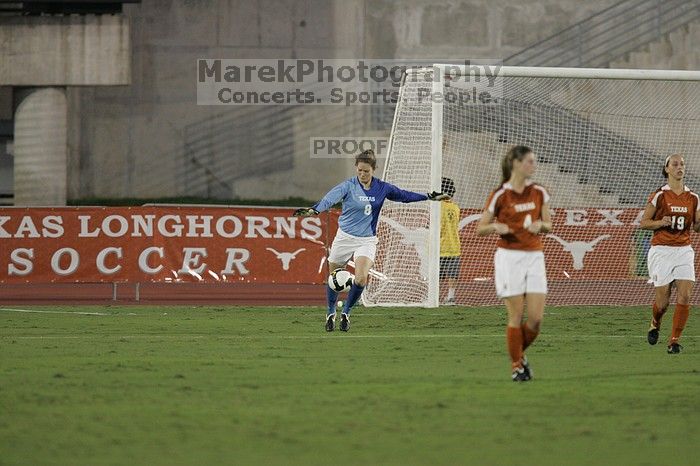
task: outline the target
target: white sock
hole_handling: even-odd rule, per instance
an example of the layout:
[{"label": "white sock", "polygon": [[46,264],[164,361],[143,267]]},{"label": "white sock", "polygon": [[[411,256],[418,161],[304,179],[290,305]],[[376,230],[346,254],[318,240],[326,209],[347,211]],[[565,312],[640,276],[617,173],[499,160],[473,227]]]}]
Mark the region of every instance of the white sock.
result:
[{"label": "white sock", "polygon": [[448,291],[447,298],[445,299],[449,300],[453,300],[455,296],[455,289],[453,288],[449,288]]}]

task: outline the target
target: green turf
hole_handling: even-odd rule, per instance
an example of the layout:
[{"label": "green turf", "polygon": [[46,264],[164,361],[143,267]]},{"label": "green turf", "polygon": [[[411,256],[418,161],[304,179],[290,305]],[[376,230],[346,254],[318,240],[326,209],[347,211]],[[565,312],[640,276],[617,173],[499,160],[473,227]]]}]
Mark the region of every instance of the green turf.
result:
[{"label": "green turf", "polygon": [[[691,314],[680,355],[666,355],[664,342],[672,319],[667,315],[660,344],[652,348],[645,342],[648,308],[550,308],[545,318],[542,335],[528,352],[536,380],[522,384],[511,383],[504,339],[505,316],[501,308],[356,309],[350,333],[325,334],[321,308],[145,307],[20,307],[24,309],[65,313],[23,313],[0,311],[0,465],[257,464],[496,465],[612,465],[699,464],[695,453],[700,440],[700,320]],[[108,315],[80,315],[75,312],[100,312]]]}]

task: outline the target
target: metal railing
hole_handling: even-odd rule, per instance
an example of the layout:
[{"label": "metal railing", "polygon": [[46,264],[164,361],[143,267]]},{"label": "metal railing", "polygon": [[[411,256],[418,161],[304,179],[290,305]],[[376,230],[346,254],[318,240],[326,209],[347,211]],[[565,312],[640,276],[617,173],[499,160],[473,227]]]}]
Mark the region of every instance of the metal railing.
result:
[{"label": "metal railing", "polygon": [[[314,133],[314,128],[348,130],[348,119],[330,117],[326,114],[303,113],[299,108],[252,107],[244,110],[223,112],[187,126],[183,132],[182,164],[176,175],[186,193],[214,197],[229,197],[239,180],[288,169],[294,165],[293,154],[294,141],[300,138],[305,140]],[[624,0],[527,48],[505,60],[507,65],[597,67],[605,67],[612,61],[700,17],[700,0]],[[372,129],[388,129],[393,119],[394,105],[372,106],[369,121],[362,117],[352,124],[358,130],[364,129],[367,122]],[[303,128],[293,122],[304,121]]]},{"label": "metal railing", "polygon": [[682,26],[700,18],[700,0],[623,0],[585,19],[506,58],[503,63],[510,65],[580,67],[607,67],[613,61],[642,46],[659,39]]},{"label": "metal railing", "polygon": [[[700,18],[700,0],[623,0],[504,59],[504,65],[525,66],[580,67],[601,68],[609,67],[610,63],[643,46],[660,39],[665,35],[687,24]],[[390,128],[396,104],[393,103],[372,107],[371,122],[373,129],[385,129]]]}]

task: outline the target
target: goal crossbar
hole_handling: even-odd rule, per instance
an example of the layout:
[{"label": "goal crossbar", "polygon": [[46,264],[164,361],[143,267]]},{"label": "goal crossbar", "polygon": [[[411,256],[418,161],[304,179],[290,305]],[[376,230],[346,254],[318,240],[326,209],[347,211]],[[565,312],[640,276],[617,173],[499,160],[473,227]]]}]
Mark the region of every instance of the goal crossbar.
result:
[{"label": "goal crossbar", "polygon": [[700,81],[700,71],[674,70],[650,69],[614,69],[592,68],[554,67],[536,67],[489,65],[467,65],[435,64],[432,66],[443,71],[447,70],[461,76],[469,76],[480,75],[486,72],[496,70],[498,76],[503,77],[561,78],[576,79],[610,79],[633,80],[680,81]]}]

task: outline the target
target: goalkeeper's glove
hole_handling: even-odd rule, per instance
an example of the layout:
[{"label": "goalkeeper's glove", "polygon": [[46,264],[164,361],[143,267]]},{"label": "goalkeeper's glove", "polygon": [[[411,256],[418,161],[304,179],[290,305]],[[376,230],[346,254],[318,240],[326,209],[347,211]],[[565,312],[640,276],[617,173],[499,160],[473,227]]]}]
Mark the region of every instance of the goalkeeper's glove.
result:
[{"label": "goalkeeper's glove", "polygon": [[320,214],[319,213],[316,209],[312,208],[298,208],[293,214],[293,216],[300,217],[306,217],[316,215]]},{"label": "goalkeeper's glove", "polygon": [[438,192],[434,191],[430,193],[427,193],[428,200],[434,201],[438,201],[450,199],[452,198],[448,195],[441,192]]}]

